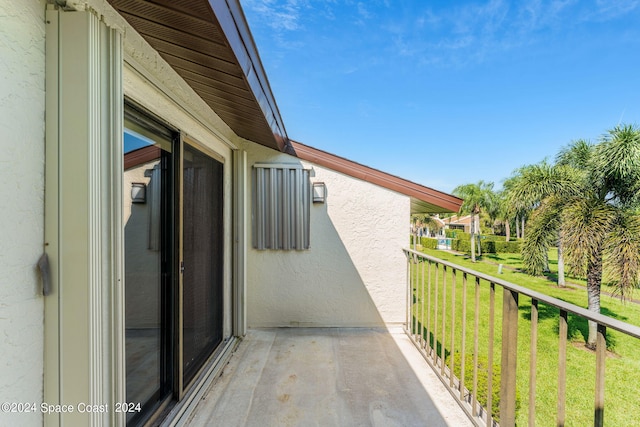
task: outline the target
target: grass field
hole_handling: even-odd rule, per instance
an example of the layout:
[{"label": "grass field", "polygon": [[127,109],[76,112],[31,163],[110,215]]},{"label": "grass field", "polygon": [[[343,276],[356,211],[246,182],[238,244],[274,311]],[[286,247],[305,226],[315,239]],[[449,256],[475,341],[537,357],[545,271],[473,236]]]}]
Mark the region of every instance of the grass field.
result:
[{"label": "grass field", "polygon": [[[461,273],[457,274],[454,281],[450,268],[446,275],[446,289],[443,285],[443,270],[439,269],[437,291],[435,284],[435,268],[431,266],[431,273],[427,263],[411,264],[413,277],[420,279],[414,289],[413,302],[415,321],[420,323],[423,331],[428,330],[433,344],[439,348],[442,344],[449,359],[452,349],[457,372],[461,360],[463,323],[466,327],[465,354],[473,354],[474,297],[475,293],[474,279],[470,278],[467,285],[467,310],[464,323],[462,312],[463,287]],[[607,349],[605,397],[605,426],[640,426],[640,341],[615,331],[607,331]],[[595,379],[595,354],[584,347],[588,329],[586,320],[570,314],[568,318],[569,335],[566,364],[567,375],[566,414],[566,426],[580,426],[593,425]],[[557,308],[540,304],[539,311],[537,351],[535,416],[537,426],[556,426],[558,392],[558,344],[559,316]],[[588,297],[584,289],[557,287],[552,280],[541,277],[532,277],[509,268],[503,268],[503,274],[498,275],[496,262],[514,268],[522,267],[519,256],[513,254],[485,256],[483,262],[472,263],[464,256],[436,250],[424,250],[425,253],[554,297],[585,308]],[[520,405],[517,415],[517,425],[526,425],[529,411],[529,374],[531,317],[531,299],[521,296],[519,301],[517,386]],[[624,303],[614,297],[602,296],[602,314],[640,326],[640,304]],[[489,328],[489,283],[482,281],[480,286],[479,333],[479,355],[486,359],[488,354]],[[495,345],[493,355],[495,364],[500,364],[502,289],[497,285],[495,295]],[[471,367],[466,367],[465,386],[471,390]],[[432,276],[431,287],[419,284],[430,275]],[[439,312],[425,308],[432,305],[438,300]],[[442,303],[446,301],[443,330]],[[455,287],[455,308],[451,307]],[[579,285],[580,280],[568,280]],[[555,264],[551,258],[552,273]]]}]

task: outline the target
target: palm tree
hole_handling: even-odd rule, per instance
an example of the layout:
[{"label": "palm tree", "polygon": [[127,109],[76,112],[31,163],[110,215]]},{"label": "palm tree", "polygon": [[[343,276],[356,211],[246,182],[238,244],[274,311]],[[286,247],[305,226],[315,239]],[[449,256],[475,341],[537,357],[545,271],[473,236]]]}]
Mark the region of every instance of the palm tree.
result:
[{"label": "palm tree", "polygon": [[504,189],[494,194],[496,198],[495,212],[495,216],[496,220],[502,222],[504,226],[505,236],[505,241],[509,242],[511,237],[511,227],[512,211],[510,202],[508,198],[508,192]]},{"label": "palm tree", "polygon": [[440,225],[433,215],[426,213],[420,214],[411,214],[411,220],[414,236],[414,248],[418,243],[418,229],[424,227],[437,231],[440,227]]},{"label": "palm tree", "polygon": [[471,220],[470,241],[472,262],[476,262],[475,241],[477,230],[476,221],[478,221],[481,211],[491,206],[493,198],[493,182],[484,182],[482,180],[475,184],[466,184],[458,186],[453,190],[453,194],[464,200],[459,212],[471,215]]},{"label": "palm tree", "polygon": [[488,193],[486,202],[485,211],[489,218],[490,226],[494,235],[495,233],[495,224],[498,219],[502,219],[503,213],[503,207],[502,196],[501,192],[493,191],[493,187]]},{"label": "palm tree", "polygon": [[[640,282],[640,130],[633,126],[625,125],[615,127],[606,134],[598,144],[594,145],[584,141],[576,141],[559,152],[554,166],[544,163],[527,167],[523,183],[513,194],[513,198],[520,194],[536,202],[523,248],[523,260],[528,270],[534,274],[540,274],[544,266],[545,255],[549,246],[558,241],[572,271],[587,275],[588,309],[600,313],[600,294],[603,275],[614,285],[617,292],[624,300]],[[596,334],[596,324],[589,321],[589,333],[586,347],[595,348]]]},{"label": "palm tree", "polygon": [[558,286],[565,286],[562,244],[559,238],[559,216],[564,202],[579,192],[579,188],[577,172],[565,165],[551,165],[546,160],[539,163],[519,168],[505,184],[509,205],[522,216],[529,212],[531,216],[529,232],[523,244],[522,251],[523,260],[528,272],[535,275],[539,275],[548,270],[548,248],[557,244],[559,269],[558,278]]},{"label": "palm tree", "polygon": [[512,197],[512,194],[515,187],[525,185],[522,183],[523,175],[529,166],[525,166],[514,171],[511,177],[507,178],[503,183],[503,188],[506,206],[506,214],[510,220],[512,218],[515,224],[516,238],[524,238],[524,230],[526,220],[533,209],[535,204],[528,195],[524,196],[520,194],[516,197]]}]

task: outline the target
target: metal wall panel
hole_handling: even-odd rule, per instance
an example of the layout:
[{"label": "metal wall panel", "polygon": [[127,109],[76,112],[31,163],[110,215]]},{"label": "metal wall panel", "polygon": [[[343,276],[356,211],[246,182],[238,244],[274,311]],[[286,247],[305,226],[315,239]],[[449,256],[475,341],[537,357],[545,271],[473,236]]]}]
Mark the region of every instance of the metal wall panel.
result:
[{"label": "metal wall panel", "polygon": [[271,249],[276,250],[304,250],[310,248],[310,212],[311,196],[310,171],[298,165],[268,164],[254,165],[253,182],[253,247],[259,250]]}]

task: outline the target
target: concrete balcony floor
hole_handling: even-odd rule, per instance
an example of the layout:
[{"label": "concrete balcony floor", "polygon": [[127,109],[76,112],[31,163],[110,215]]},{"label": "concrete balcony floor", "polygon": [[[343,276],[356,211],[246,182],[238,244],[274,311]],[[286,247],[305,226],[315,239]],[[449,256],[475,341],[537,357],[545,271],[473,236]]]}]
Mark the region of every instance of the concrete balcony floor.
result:
[{"label": "concrete balcony floor", "polygon": [[252,329],[241,343],[220,377],[213,383],[197,406],[187,425],[192,426],[382,426],[386,427],[427,426],[472,426],[470,421],[401,329],[329,328],[289,328],[285,329]]}]

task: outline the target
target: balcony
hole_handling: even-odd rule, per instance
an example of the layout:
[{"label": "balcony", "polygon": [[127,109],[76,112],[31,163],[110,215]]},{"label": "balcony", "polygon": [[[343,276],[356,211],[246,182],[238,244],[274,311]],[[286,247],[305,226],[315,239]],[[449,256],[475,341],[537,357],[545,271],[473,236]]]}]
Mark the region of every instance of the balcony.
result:
[{"label": "balcony", "polygon": [[287,328],[283,329],[255,329],[249,331],[221,375],[203,396],[187,425],[192,427],[216,425],[233,426],[353,426],[360,425],[387,426],[469,426],[473,425],[459,405],[452,397],[402,329],[392,330],[356,328]]},{"label": "balcony", "polygon": [[[629,340],[633,348],[640,351],[640,328],[479,272],[411,250],[404,250],[407,257],[407,317],[405,329],[320,328],[253,329],[242,341],[222,374],[205,392],[188,422],[188,426],[203,426],[221,422],[226,426],[309,425],[439,426],[588,425],[619,425],[619,419],[609,417],[637,399],[631,392],[627,403],[604,397],[622,375],[640,378],[640,366],[635,355],[622,371],[607,345],[610,341]],[[573,349],[571,337],[578,323],[597,323],[598,340],[595,352]],[[539,328],[547,327],[553,322],[552,343],[540,338]],[[578,382],[567,367],[577,362],[584,373]],[[581,413],[576,410],[576,399],[586,400]],[[580,360],[573,359],[577,351],[583,352]]]}]

